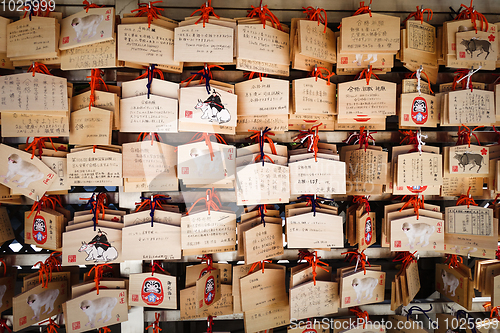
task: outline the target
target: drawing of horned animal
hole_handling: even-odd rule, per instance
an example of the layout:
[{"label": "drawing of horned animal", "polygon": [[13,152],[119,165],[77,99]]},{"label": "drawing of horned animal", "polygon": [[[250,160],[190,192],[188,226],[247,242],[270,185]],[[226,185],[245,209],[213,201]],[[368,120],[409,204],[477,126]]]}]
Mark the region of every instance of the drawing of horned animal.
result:
[{"label": "drawing of horned animal", "polygon": [[463,169],[465,173],[465,166],[472,164],[472,165],[469,169],[469,171],[476,166],[478,166],[478,168],[477,173],[478,173],[484,163],[484,159],[482,155],[469,153],[465,152],[467,153],[460,154],[456,153],[454,157],[454,158],[458,160],[458,165],[463,168]]},{"label": "drawing of horned animal", "polygon": [[466,50],[466,52],[470,54],[472,58],[475,51],[480,51],[477,55],[478,58],[482,53],[486,52],[485,60],[486,60],[492,48],[490,42],[486,40],[481,40],[476,38],[472,38],[468,40],[464,39],[460,43],[465,46]]}]

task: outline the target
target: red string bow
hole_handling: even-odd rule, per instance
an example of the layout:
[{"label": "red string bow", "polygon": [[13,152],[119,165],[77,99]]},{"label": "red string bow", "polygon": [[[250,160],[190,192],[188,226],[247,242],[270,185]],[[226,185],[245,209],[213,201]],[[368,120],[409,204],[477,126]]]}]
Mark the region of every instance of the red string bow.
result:
[{"label": "red string bow", "polygon": [[421,24],[423,24],[424,18],[424,13],[427,12],[427,21],[431,20],[433,15],[433,11],[431,9],[427,8],[423,9],[425,8],[420,9],[419,6],[416,6],[416,12],[413,12],[410,14],[408,16],[403,22],[402,24],[404,24],[412,17],[414,17],[415,20],[420,20],[421,22]]},{"label": "red string bow", "polygon": [[311,268],[312,266],[312,270],[314,285],[316,285],[316,278],[317,274],[316,269],[318,267],[322,269],[327,272],[329,271],[324,267],[328,267],[328,265],[320,260],[318,260],[322,258],[317,255],[317,251],[311,252],[310,252],[306,250],[299,250],[298,257],[299,255],[299,261],[306,260],[308,263]]},{"label": "red string bow", "polygon": [[111,333],[111,329],[106,326],[104,327],[103,327],[99,329],[99,333]]},{"label": "red string bow", "polygon": [[58,333],[56,329],[61,327],[51,318],[48,319],[39,323],[38,325],[47,325],[46,330],[47,333]]},{"label": "red string bow", "polygon": [[491,302],[487,302],[483,304],[483,306],[485,311],[488,311],[488,308],[491,308],[490,313],[490,319],[496,318],[494,319],[500,320],[499,310],[499,306],[492,307],[492,306]]},{"label": "red string bow", "polygon": [[309,6],[307,8],[305,7],[301,7],[304,9],[303,13],[305,13],[307,18],[308,19],[312,21],[318,21],[318,27],[320,23],[324,25],[324,33],[326,33],[327,25],[327,15],[326,11],[322,8],[321,8]]},{"label": "red string bow", "polygon": [[47,288],[49,283],[52,278],[52,272],[55,268],[55,270],[60,270],[61,264],[57,258],[61,256],[61,252],[54,252],[44,262],[40,261],[34,264],[34,266],[39,265],[39,282],[43,288]]},{"label": "red string bow", "polygon": [[[429,90],[431,94],[435,93],[432,91],[430,80],[428,76],[425,71],[421,70],[420,73],[425,75],[424,76],[426,77],[428,85]],[[417,71],[414,71],[410,76],[409,78],[412,79],[416,77],[417,77]],[[417,7],[418,9],[418,6]]]},{"label": "red string bow", "polygon": [[379,78],[376,74],[373,73],[373,69],[371,64],[368,69],[363,69],[360,73],[357,79],[361,79],[365,78],[366,80],[367,85],[369,85],[370,79],[372,76],[376,78],[376,79],[380,79]]},{"label": "red string bow", "polygon": [[150,28],[150,26],[153,20],[159,18],[159,11],[165,11],[163,10],[165,9],[154,6],[154,4],[161,3],[163,2],[160,0],[161,1],[156,1],[145,3],[139,3],[139,8],[135,9],[131,11],[132,13],[137,12],[135,16],[138,17],[147,16],[148,20],[148,28]]},{"label": "red string bow", "polygon": [[5,332],[5,330],[11,333],[13,332],[11,328],[7,325],[7,319],[0,318],[0,332],[3,333]]},{"label": "red string bow", "polygon": [[411,253],[408,251],[403,251],[401,252],[397,252],[396,256],[394,257],[393,262],[401,262],[402,264],[400,271],[401,272],[402,272],[413,262],[417,262],[415,255],[418,251],[413,251],[415,252]]},{"label": "red string bow", "polygon": [[214,271],[213,262],[213,255],[211,254],[206,254],[208,255],[204,255],[201,257],[197,257],[197,259],[200,259],[202,264],[204,263],[208,266],[201,272],[207,271],[205,272],[210,273],[213,269]]},{"label": "red string bow", "polygon": [[365,254],[364,253],[365,249],[361,252],[357,249],[349,251],[347,251],[340,254],[342,255],[346,255],[345,261],[349,261],[350,265],[355,258],[357,261],[356,265],[361,264],[363,270],[365,275],[366,275],[366,265],[367,263],[370,268],[372,266],[371,265],[368,261]]},{"label": "red string bow", "polygon": [[193,74],[186,79],[181,81],[181,86],[183,83],[185,87],[189,86],[192,81],[198,76],[200,76],[199,84],[202,84],[204,81],[206,85],[209,80],[212,80],[213,77],[211,69],[216,68],[220,68],[218,69],[224,70],[225,69],[221,66],[217,65],[211,65],[205,64],[204,68],[195,73],[190,73]]},{"label": "red string bow", "polygon": [[35,75],[35,73],[40,73],[50,75],[52,75],[49,71],[45,64],[36,62],[33,62],[32,64],[27,71],[28,73],[31,72],[33,73],[33,78]]},{"label": "red string bow", "polygon": [[446,254],[446,257],[445,264],[448,264],[449,268],[455,268],[459,266],[459,263],[463,263],[463,258],[453,254]]},{"label": "red string bow", "polygon": [[[217,143],[227,144],[223,137],[221,135],[214,133],[216,134],[210,133],[196,133],[187,144],[192,143],[205,141],[206,144],[209,150],[210,156],[212,162],[215,155],[213,149],[211,138],[216,138]],[[174,150],[177,151],[177,148]]]},{"label": "red string bow", "polygon": [[473,199],[470,194],[471,187],[469,187],[466,195],[461,195],[457,201],[456,204],[457,206],[466,204],[469,209],[470,205],[477,206],[478,206]]},{"label": "red string bow", "polygon": [[263,24],[263,28],[265,29],[266,23],[266,21],[270,21],[272,25],[273,28],[277,28],[278,30],[283,31],[281,24],[276,16],[268,9],[267,5],[262,6],[262,0],[261,0],[260,5],[261,6],[255,7],[252,4],[252,10],[250,10],[249,9],[247,17],[253,18],[254,16],[258,16]]},{"label": "red string bow", "polygon": [[[367,6],[363,5],[366,3],[363,1],[360,2],[360,6],[358,9],[352,16],[355,16],[363,14],[369,13],[370,17],[372,17],[371,9],[372,1],[373,0],[370,0],[369,5]],[[342,25],[341,23],[338,27],[338,29],[340,29]]]},{"label": "red string bow", "polygon": [[274,162],[264,151],[264,147],[266,140],[268,143],[272,154],[277,155],[277,151],[273,141],[269,136],[269,135],[273,136],[276,135],[272,132],[270,132],[270,128],[267,127],[263,130],[249,130],[247,131],[255,133],[246,139],[255,140],[259,144],[260,154],[255,157],[255,161],[262,161],[263,166],[266,158],[272,163]]},{"label": "red string bow", "polygon": [[34,137],[32,142],[28,144],[29,136],[26,141],[27,146],[24,151],[29,151],[31,148],[32,154],[31,159],[33,159],[35,155],[36,150],[38,150],[40,160],[41,159],[42,159],[43,152],[43,148],[45,148],[45,142],[49,140],[51,144],[54,151],[57,151],[56,147],[55,147],[51,137]]},{"label": "red string bow", "polygon": [[[312,71],[310,75],[311,77],[315,77],[317,82],[318,77],[322,79],[328,80],[327,81],[327,85],[331,85],[330,79],[335,73],[329,71],[327,68],[319,66],[315,66],[314,70]],[[328,74],[323,74],[325,72]]]},{"label": "red string bow", "polygon": [[300,134],[299,134],[292,140],[295,141],[300,141],[302,145],[303,144],[306,143],[308,152],[312,152],[314,153],[315,161],[317,162],[318,144],[319,140],[318,129],[324,123],[320,123],[320,124],[313,126],[308,130],[307,131],[301,130],[300,129]]},{"label": "red string bow", "polygon": [[55,195],[50,196],[46,195],[43,195],[39,200],[34,202],[32,206],[31,210],[28,216],[29,219],[31,215],[34,211],[35,212],[35,216],[37,216],[43,208],[54,209],[58,206],[63,207],[62,204],[61,199],[59,196]]},{"label": "red string bow", "polygon": [[478,126],[471,130],[470,129],[469,127],[462,124],[463,125],[459,126],[457,142],[456,145],[463,145],[467,144],[470,149],[471,139],[470,141],[471,136],[474,136],[479,146],[480,145],[481,145],[479,140],[477,136],[474,132],[476,129],[482,128],[485,126]]},{"label": "red string bow", "polygon": [[6,264],[3,258],[0,258],[0,263],[3,267],[3,274],[4,278],[6,276],[7,268]]},{"label": "red string bow", "polygon": [[[210,210],[212,209],[216,211],[220,210],[221,203],[219,198],[215,192],[214,188],[210,189],[206,189],[206,197],[202,197],[196,200],[193,204],[189,209],[186,215],[189,215],[191,211],[196,205],[197,203],[201,201],[205,201],[206,205],[206,208],[208,212],[208,215],[210,215]],[[217,200],[218,204],[216,203],[215,199]]]},{"label": "red string bow", "polygon": [[150,138],[151,140],[151,146],[152,146],[154,141],[161,142],[161,138],[158,133],[154,132],[141,132],[138,137],[137,140],[137,142],[147,140],[145,139]]},{"label": "red string bow", "polygon": [[375,144],[375,140],[372,135],[373,134],[377,133],[377,131],[373,131],[371,132],[368,130],[365,131],[365,127],[363,125],[360,129],[359,133],[355,132],[350,134],[348,138],[342,141],[343,142],[347,144],[355,144],[359,143],[360,145],[360,150],[364,145],[365,152],[369,144],[369,140],[371,140]]},{"label": "red string bow", "polygon": [[370,197],[360,196],[353,196],[353,198],[352,202],[361,206],[364,206],[364,208],[366,212],[370,212],[370,205],[368,199]]},{"label": "red string bow", "polygon": [[157,269],[162,271],[162,272],[166,273],[166,272],[158,261],[152,260],[150,266],[151,264],[151,270],[152,274],[151,275],[153,276]]},{"label": "red string bow", "polygon": [[34,6],[33,2],[29,3],[30,2],[27,2],[28,6],[23,7],[24,13],[23,18],[24,18],[29,14],[30,21],[32,16],[43,17],[49,17],[50,13],[50,6],[47,5],[46,9],[44,10],[43,11],[42,7],[39,2],[36,10],[34,10]]},{"label": "red string bow", "polygon": [[473,4],[473,0],[471,0],[470,5],[469,7],[463,4],[461,4],[460,9],[464,8],[459,13],[454,20],[457,20],[470,19],[473,25],[473,27],[476,32],[476,34],[478,30],[476,20],[480,19],[479,20],[481,24],[481,29],[479,30],[483,31],[483,27],[485,28],[484,31],[488,31],[488,22],[485,16],[482,14],[476,11],[472,5]]},{"label": "red string bow", "polygon": [[154,78],[155,74],[162,80],[164,80],[164,75],[162,71],[156,67],[151,70],[149,66],[142,66],[144,67],[146,71],[135,79],[136,80],[142,79],[148,77]]},{"label": "red string bow", "polygon": [[102,83],[108,92],[108,88],[105,82],[102,77],[104,73],[104,71],[99,69],[92,69],[91,72],[91,76],[87,76],[87,78],[90,78],[90,87],[91,89],[89,107],[89,111],[91,110],[91,106],[95,106],[95,93],[96,89],[100,89],[100,83]]},{"label": "red string bow", "polygon": [[214,13],[214,9],[211,5],[211,0],[207,0],[200,8],[196,10],[189,16],[193,16],[195,13],[200,12],[200,18],[194,23],[197,24],[202,20],[203,20],[203,26],[205,29],[205,24],[209,22],[210,13],[211,14],[218,19],[221,19],[218,15]]},{"label": "red string bow", "polygon": [[213,318],[217,317],[216,316],[212,316],[210,314],[207,318],[207,333],[211,333],[213,332],[213,328],[214,322]]},{"label": "red string bow", "polygon": [[362,319],[363,323],[363,330],[366,326],[366,323],[370,321],[368,312],[366,311],[361,311],[361,310],[358,306],[354,306],[356,307],[349,308],[349,311],[355,314],[357,318],[358,318]]},{"label": "red string bow", "polygon": [[145,328],[145,329],[147,332],[149,328],[152,328],[152,332],[154,333],[158,333],[163,330],[159,326],[161,314],[156,312],[155,315],[155,321],[150,325]]},{"label": "red string bow", "polygon": [[262,260],[264,261],[260,261],[253,263],[248,273],[248,275],[252,273],[255,269],[260,267],[262,269],[262,273],[264,273],[265,269],[265,263],[272,263],[272,261],[270,260]]},{"label": "red string bow", "polygon": [[262,77],[266,77],[269,75],[267,74],[266,74],[258,72],[247,72],[243,74],[243,76],[248,78],[248,80],[250,80],[254,78],[254,76],[259,78],[262,83]]},{"label": "red string bow", "polygon": [[88,1],[89,0],[84,0],[83,2],[84,8],[86,11],[87,14],[89,12],[87,11],[91,8],[101,8],[104,6],[100,6]]},{"label": "red string bow", "polygon": [[99,290],[100,282],[102,278],[104,266],[110,269],[113,268],[108,264],[95,264],[97,265],[93,266],[89,272],[89,276],[92,272],[94,272],[94,276],[95,288],[97,292],[97,295],[99,295]]},{"label": "red string bow", "polygon": [[413,206],[415,215],[417,216],[417,221],[419,218],[419,208],[424,209],[424,199],[423,195],[421,195],[421,199],[419,195],[405,195],[402,199],[401,201],[404,201],[407,197],[409,201],[406,201],[399,211],[401,212],[403,210],[407,208],[410,204]]}]

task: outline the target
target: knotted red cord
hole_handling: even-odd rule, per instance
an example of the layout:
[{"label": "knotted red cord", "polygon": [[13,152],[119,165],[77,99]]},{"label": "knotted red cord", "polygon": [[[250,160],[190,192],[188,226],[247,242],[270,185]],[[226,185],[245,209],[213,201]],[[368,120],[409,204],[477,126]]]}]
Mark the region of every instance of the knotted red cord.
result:
[{"label": "knotted red cord", "polygon": [[89,0],[84,0],[83,3],[84,7],[84,11],[85,9],[87,14],[89,12],[87,11],[91,8],[101,8],[104,6],[100,6],[88,1]]},{"label": "knotted red cord", "polygon": [[88,274],[90,275],[93,271],[94,272],[94,276],[95,288],[97,292],[97,295],[99,295],[99,289],[100,281],[102,278],[103,272],[103,268],[105,267],[112,268],[110,265],[106,264],[96,264],[96,265],[92,267]]},{"label": "knotted red cord", "polygon": [[360,263],[364,272],[365,276],[366,274],[366,265],[367,263],[370,268],[372,266],[371,265],[366,258],[366,256],[364,253],[365,249],[361,252],[360,253],[358,249],[354,250],[353,250],[341,253],[341,255],[346,255],[345,261],[349,261],[350,265],[355,258],[359,264]]},{"label": "knotted red cord", "polygon": [[51,137],[34,137],[32,142],[28,144],[29,136],[26,141],[27,146],[24,151],[32,150],[32,154],[31,159],[33,159],[35,155],[36,150],[38,150],[40,160],[41,158],[42,160],[43,148],[45,148],[45,142],[48,140],[51,144],[54,151],[57,151],[56,147],[55,147]]},{"label": "knotted red cord", "polygon": [[[434,94],[433,90],[432,90],[429,78],[427,74],[423,71],[420,72],[423,74],[424,74],[427,80],[428,85],[430,93],[433,94]],[[415,77],[416,77],[417,71],[414,71],[410,76],[409,78],[412,79]],[[417,7],[418,9],[418,6]]]},{"label": "knotted red cord", "polygon": [[414,12],[408,15],[408,17],[402,22],[403,26],[411,17],[414,17],[415,20],[420,20],[421,22],[421,24],[423,24],[424,18],[424,13],[427,12],[427,21],[431,20],[433,15],[433,11],[431,9],[427,8],[423,9],[425,8],[420,9],[419,6],[416,6],[416,12]]},{"label": "knotted red cord", "polygon": [[213,328],[214,322],[213,318],[217,317],[215,316],[211,316],[210,314],[207,318],[207,333],[213,333]]},{"label": "knotted red cord", "polygon": [[[454,77],[452,85],[452,90],[455,91],[459,82],[461,82],[461,89],[471,89],[471,93],[473,90],[473,86],[472,81],[470,78],[472,74],[469,74],[472,72],[468,69],[459,69],[454,72],[454,73],[458,75],[454,76]],[[467,84],[468,82],[468,86],[467,88]],[[467,80],[464,79],[467,78]]]},{"label": "knotted red cord", "polygon": [[355,144],[359,143],[360,145],[360,149],[364,146],[365,152],[369,144],[369,140],[371,140],[375,144],[375,140],[372,135],[373,134],[377,133],[377,131],[373,131],[371,132],[367,129],[365,133],[365,128],[366,127],[362,126],[359,133],[355,132],[349,134],[348,138],[342,141],[343,142],[349,145],[351,144]]},{"label": "knotted red cord", "polygon": [[[190,208],[186,214],[187,215],[189,215],[191,211],[196,205],[199,202],[204,200],[206,204],[206,208],[208,212],[208,215],[210,215],[210,209],[212,209],[216,211],[220,210],[221,203],[220,200],[216,194],[214,188],[210,189],[206,189],[206,197],[202,197],[196,200]],[[214,198],[218,201],[218,206],[214,199]]]},{"label": "knotted red cord", "polygon": [[252,10],[248,10],[248,14],[247,17],[253,18],[254,16],[258,16],[263,24],[263,28],[265,29],[266,25],[266,21],[270,21],[271,23],[273,28],[277,28],[278,30],[283,31],[283,29],[277,17],[268,9],[267,5],[262,6],[262,0],[261,0],[260,5],[261,6],[255,7],[251,4]]},{"label": "knotted red cord", "polygon": [[99,329],[99,333],[111,333],[111,329],[106,326],[103,327]]},{"label": "knotted red cord", "polygon": [[148,20],[148,28],[150,28],[150,26],[153,20],[159,18],[159,11],[165,11],[163,10],[165,9],[154,6],[154,4],[161,3],[163,2],[160,0],[161,1],[156,1],[145,3],[139,3],[139,8],[135,9],[131,11],[132,13],[137,12],[135,16],[138,17],[147,16]]},{"label": "knotted red cord", "polygon": [[416,260],[415,255],[418,251],[413,251],[415,252],[411,253],[408,251],[401,251],[403,252],[398,252],[393,260],[393,262],[401,262],[402,266],[401,265],[400,273],[401,273],[413,262],[417,263],[417,258]]},{"label": "knotted red cord", "polygon": [[468,209],[471,206],[469,205],[478,206],[473,199],[470,194],[471,187],[469,187],[469,188],[466,195],[461,195],[457,201],[456,204],[456,206],[462,205],[466,204]]},{"label": "knotted red cord", "polygon": [[151,140],[151,146],[152,146],[154,141],[161,142],[161,137],[155,132],[141,132],[138,137],[137,140],[137,142],[146,140],[149,136]]},{"label": "knotted red cord", "polygon": [[499,260],[500,260],[500,246],[498,246],[496,252],[496,259]]},{"label": "knotted red cord", "polygon": [[203,26],[205,29],[205,24],[209,22],[209,18],[210,14],[211,14],[218,19],[220,19],[220,18],[216,13],[215,15],[214,9],[211,5],[211,0],[209,0],[203,4],[202,5],[199,9],[195,10],[190,16],[191,18],[195,13],[200,12],[200,18],[194,23],[197,24],[202,20],[203,20]]},{"label": "knotted red cord", "polygon": [[476,22],[477,18],[481,23],[481,31],[483,31],[483,26],[485,27],[484,31],[488,32],[488,22],[485,16],[482,14],[476,11],[472,5],[473,1],[474,0],[471,0],[470,6],[469,7],[463,4],[461,4],[460,9],[464,8],[459,13],[454,20],[472,19],[471,20],[471,22],[476,33],[477,33],[478,30]]},{"label": "knotted red cord", "polygon": [[208,273],[210,273],[213,269],[214,271],[213,262],[213,255],[211,254],[206,254],[201,257],[197,257],[197,259],[200,259],[202,264],[204,263],[208,266],[202,271],[206,271]]},{"label": "knotted red cord", "polygon": [[313,152],[314,154],[315,161],[317,162],[318,145],[319,140],[318,129],[324,123],[320,123],[320,124],[313,126],[308,130],[304,131],[305,130],[300,130],[300,134],[299,134],[292,140],[295,141],[300,141],[302,144],[306,142],[308,152]]},{"label": "knotted red cord", "polygon": [[[366,2],[362,1],[360,2],[360,6],[358,9],[352,16],[355,16],[363,14],[369,13],[370,17],[372,17],[371,7],[372,3],[372,0],[370,0],[370,2],[368,6],[365,6],[364,3]],[[341,23],[338,27],[338,29],[340,29],[342,25]]]},{"label": "knotted red cord", "polygon": [[254,78],[254,76],[259,78],[262,83],[262,77],[266,77],[269,75],[267,74],[266,74],[258,72],[247,72],[243,74],[243,76],[248,78],[248,80],[250,80]]},{"label": "knotted red cord", "polygon": [[151,77],[152,78],[157,74],[160,79],[163,80],[164,80],[164,75],[162,71],[160,69],[156,68],[155,68],[151,70],[149,66],[144,66],[144,67],[146,71],[135,79],[136,80],[142,79],[147,77]]},{"label": "knotted red cord", "polygon": [[262,260],[264,261],[260,261],[253,263],[247,275],[251,274],[256,268],[261,267],[262,269],[262,273],[264,273],[265,269],[265,263],[272,263],[272,261],[270,260]]},{"label": "knotted red cord", "polygon": [[371,212],[369,202],[367,197],[363,196],[353,196],[353,198],[352,202],[361,206],[364,206],[366,212]]},{"label": "knotted red cord", "polygon": [[13,332],[11,328],[7,325],[7,319],[4,319],[0,318],[0,332],[3,333],[4,333],[6,329],[9,333],[11,333]]},{"label": "knotted red cord", "polygon": [[326,11],[322,8],[321,8],[309,6],[307,8],[305,7],[301,7],[305,10],[302,12],[306,14],[306,18],[312,21],[318,21],[318,27],[320,23],[324,25],[324,33],[326,33],[327,25],[327,15]]},{"label": "knotted red cord", "polygon": [[[490,319],[495,318],[498,320],[500,320],[499,309],[499,307],[497,306],[493,307],[492,306],[490,313]],[[491,302],[489,305],[491,306]]]},{"label": "knotted red cord", "polygon": [[462,124],[463,125],[459,126],[457,142],[456,145],[463,145],[467,144],[470,149],[471,139],[470,141],[471,135],[475,137],[477,142],[479,146],[481,146],[480,142],[477,136],[474,132],[476,129],[482,128],[485,126],[478,126],[473,129],[472,128],[472,132],[469,127]]},{"label": "knotted red cord", "polygon": [[277,155],[276,148],[273,141],[268,135],[274,136],[275,134],[271,132],[267,126],[264,130],[248,130],[249,132],[253,132],[255,133],[246,139],[255,140],[259,144],[260,154],[256,156],[255,161],[261,160],[264,166],[264,160],[267,158],[270,162],[275,163],[268,155],[264,153],[264,145],[266,140],[270,147],[272,154]]},{"label": "knotted red cord", "polygon": [[29,13],[29,18],[31,22],[31,16],[44,17],[49,17],[50,13],[50,8],[51,7],[47,6],[46,10],[42,10],[42,6],[39,5],[37,11],[33,10],[33,3],[32,3],[28,6],[26,6],[23,8],[24,12],[23,18],[25,18]]},{"label": "knotted red cord", "polygon": [[373,76],[377,79],[379,79],[379,77],[375,74],[373,72],[372,65],[370,65],[368,69],[363,69],[360,73],[357,79],[361,79],[365,78],[366,80],[367,85],[369,85],[370,80],[371,76]]},{"label": "knotted red cord", "polygon": [[61,208],[62,206],[61,200],[59,196],[55,195],[51,196],[45,195],[44,194],[39,200],[34,202],[32,206],[31,210],[28,216],[29,219],[31,215],[34,211],[35,212],[35,216],[39,214],[42,208],[55,209],[58,204]]},{"label": "knotted red cord", "polygon": [[317,274],[316,269],[318,267],[322,269],[327,272],[329,271],[324,267],[328,267],[329,266],[325,263],[319,260],[322,258],[317,255],[317,251],[311,252],[310,252],[306,250],[299,250],[298,257],[299,255],[299,261],[303,260],[307,261],[310,267],[312,267],[312,271],[314,284],[316,287],[316,278]]},{"label": "knotted red cord", "polygon": [[489,311],[490,308],[491,310],[491,302],[484,302],[486,303],[482,303],[484,304],[482,305],[484,309],[484,311]]},{"label": "knotted red cord", "polygon": [[56,329],[61,327],[51,318],[48,319],[43,321],[38,324],[39,326],[42,325],[47,325],[46,330],[47,333],[58,333]]},{"label": "knotted red cord", "polygon": [[145,197],[141,197],[141,199],[144,199],[139,203],[135,203],[137,206],[135,210],[135,212],[139,212],[144,210],[149,209],[151,210],[152,206],[151,204],[153,203],[155,209],[159,209],[163,210],[163,208],[161,204],[161,200],[167,200],[171,199],[169,195],[165,195],[155,194],[157,195],[153,195],[153,200],[150,199],[152,198]]},{"label": "knotted red cord", "polygon": [[91,106],[95,106],[95,93],[96,89],[100,89],[100,83],[102,82],[107,92],[108,88],[105,82],[102,78],[104,71],[103,71],[99,69],[92,69],[91,72],[91,76],[87,76],[86,78],[90,78],[90,86],[91,90],[89,100],[90,98],[89,107],[89,111],[91,110]]},{"label": "knotted red cord", "polygon": [[[209,150],[211,160],[212,162],[215,155],[214,155],[211,138],[215,136],[217,143],[227,144],[222,136],[218,134],[210,133],[196,133],[187,144],[192,143],[198,142],[205,141],[206,144]],[[174,150],[177,152],[178,147],[177,146]]]},{"label": "knotted red cord", "polygon": [[424,199],[423,194],[420,199],[419,195],[405,195],[402,199],[401,201],[404,201],[408,196],[408,201],[406,201],[399,211],[401,212],[402,211],[407,208],[410,204],[413,206],[414,212],[417,217],[417,221],[419,218],[419,210],[420,208],[424,209]]},{"label": "knotted red cord", "polygon": [[361,310],[358,306],[354,306],[356,307],[349,308],[349,311],[355,314],[357,318],[363,319],[363,330],[365,327],[367,322],[369,322],[369,315],[367,311],[361,311]]},{"label": "knotted red cord", "polygon": [[154,276],[154,274],[156,271],[156,269],[158,269],[165,273],[167,272],[163,269],[163,267],[157,262],[159,261],[152,260],[150,266],[151,264],[151,270],[152,274],[150,275]]},{"label": "knotted red cord", "polygon": [[181,81],[180,85],[184,84],[185,87],[189,86],[192,80],[193,81],[197,76],[201,76],[200,77],[199,85],[200,84],[204,82],[207,83],[207,76],[211,81],[213,77],[211,70],[213,68],[218,68],[222,70],[224,70],[225,69],[221,66],[217,65],[211,65],[205,64],[203,69],[202,69],[195,73],[191,73],[192,75],[186,79]]},{"label": "knotted red cord", "polygon": [[3,258],[0,258],[0,263],[3,267],[3,276],[6,276],[7,268],[6,264]]},{"label": "knotted red cord", "polygon": [[47,67],[43,63],[33,62],[32,64],[27,71],[28,73],[32,72],[32,75],[34,78],[35,74],[35,73],[39,73],[43,74],[52,75],[49,71]]},{"label": "knotted red cord", "polygon": [[445,264],[448,264],[449,268],[454,268],[458,267],[459,263],[463,263],[463,258],[453,254],[446,254],[446,257]]},{"label": "knotted red cord", "polygon": [[157,312],[155,312],[155,321],[144,329],[147,331],[150,329],[148,328],[152,328],[152,333],[158,333],[163,330],[159,327],[159,326],[161,314]]},{"label": "knotted red cord", "polygon": [[400,145],[413,145],[416,147],[409,151],[410,152],[417,151],[418,149],[418,145],[417,132],[412,130],[406,131],[399,130],[399,133],[403,136],[400,142]]},{"label": "knotted red cord", "polygon": [[[319,77],[326,80],[327,80],[327,85],[331,85],[330,79],[335,73],[329,71],[327,68],[319,66],[317,68],[316,65],[314,69],[310,74],[311,77],[315,77],[317,83],[318,76]],[[323,74],[323,70],[324,71],[329,74]]]},{"label": "knotted red cord", "polygon": [[500,145],[500,133],[496,128],[494,124],[493,127],[493,129],[496,134],[499,135],[498,139],[497,140],[497,144]]},{"label": "knotted red cord", "polygon": [[61,256],[61,252],[54,252],[44,261],[46,262],[39,261],[33,265],[35,266],[39,265],[39,282],[43,288],[47,288],[49,283],[52,278],[52,273],[53,269],[60,270],[61,264],[56,258]]}]

